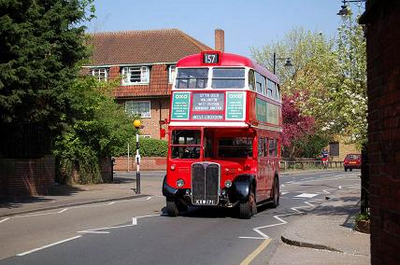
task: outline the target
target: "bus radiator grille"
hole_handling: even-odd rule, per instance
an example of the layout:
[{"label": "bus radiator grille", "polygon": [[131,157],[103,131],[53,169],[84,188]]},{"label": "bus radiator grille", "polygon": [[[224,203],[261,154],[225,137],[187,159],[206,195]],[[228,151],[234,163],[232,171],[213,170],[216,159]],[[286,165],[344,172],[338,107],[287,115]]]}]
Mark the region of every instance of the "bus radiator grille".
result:
[{"label": "bus radiator grille", "polygon": [[219,201],[220,177],[220,165],[215,163],[193,163],[192,166],[192,204],[197,205],[218,205]]}]

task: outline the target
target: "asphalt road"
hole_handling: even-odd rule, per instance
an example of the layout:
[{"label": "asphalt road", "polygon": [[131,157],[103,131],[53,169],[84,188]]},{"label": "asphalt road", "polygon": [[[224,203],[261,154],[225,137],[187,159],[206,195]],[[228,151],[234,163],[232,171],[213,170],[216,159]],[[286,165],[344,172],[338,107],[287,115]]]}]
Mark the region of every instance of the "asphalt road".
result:
[{"label": "asphalt road", "polygon": [[[259,213],[249,220],[239,220],[237,211],[196,208],[191,208],[185,215],[174,218],[168,217],[164,214],[165,199],[157,189],[149,196],[129,200],[78,206],[64,209],[15,216],[12,220],[0,223],[0,264],[181,264],[265,264],[274,253],[280,240],[281,233],[291,222],[305,214],[339,189],[344,188],[360,189],[360,171],[349,172],[337,171],[322,171],[313,173],[281,175],[281,205],[277,208],[259,207]],[[162,174],[154,175],[142,175],[143,185],[153,182],[161,187]]]}]

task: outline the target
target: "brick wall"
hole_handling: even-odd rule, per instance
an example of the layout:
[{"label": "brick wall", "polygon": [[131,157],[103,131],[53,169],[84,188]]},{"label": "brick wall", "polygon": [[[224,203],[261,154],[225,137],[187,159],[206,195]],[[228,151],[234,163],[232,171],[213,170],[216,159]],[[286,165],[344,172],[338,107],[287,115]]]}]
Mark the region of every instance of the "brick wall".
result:
[{"label": "brick wall", "polygon": [[[166,158],[162,157],[142,157],[141,159],[140,170],[143,171],[165,171],[166,169]],[[116,157],[115,160],[114,171],[127,171],[128,169],[128,159],[125,155],[125,157]],[[136,171],[136,165],[134,159],[134,157],[130,157],[129,162],[129,170],[132,171]]]},{"label": "brick wall", "polygon": [[[164,120],[169,118],[170,98],[171,89],[172,85],[168,81],[168,65],[162,64],[157,65],[152,65],[150,72],[150,81],[148,85],[120,86],[114,90],[114,94],[118,103],[123,104],[128,100],[147,101],[151,102],[151,118],[142,118],[142,125],[145,127],[141,130],[141,134],[150,135],[151,138],[160,139],[160,128],[159,121]],[[120,76],[120,66],[114,66],[109,69],[110,78],[114,79]],[[165,124],[162,128],[166,129]]]},{"label": "brick wall", "polygon": [[346,144],[346,143],[348,139],[344,137],[337,135],[339,136],[335,136],[335,140],[339,143],[339,156],[337,156],[333,157],[333,160],[336,161],[343,161],[346,155],[352,153],[352,154],[356,153],[361,154],[361,150],[360,150],[353,144]]},{"label": "brick wall", "polygon": [[367,25],[368,86],[369,109],[368,122],[368,151],[370,179],[371,240],[371,264],[399,264],[400,256],[400,48],[400,1],[370,0],[367,3],[367,11],[360,22]]},{"label": "brick wall", "polygon": [[53,156],[46,156],[42,158],[32,159],[0,159],[0,198],[14,198],[24,196],[29,196],[46,195],[50,187],[54,185],[55,175],[55,161]]}]

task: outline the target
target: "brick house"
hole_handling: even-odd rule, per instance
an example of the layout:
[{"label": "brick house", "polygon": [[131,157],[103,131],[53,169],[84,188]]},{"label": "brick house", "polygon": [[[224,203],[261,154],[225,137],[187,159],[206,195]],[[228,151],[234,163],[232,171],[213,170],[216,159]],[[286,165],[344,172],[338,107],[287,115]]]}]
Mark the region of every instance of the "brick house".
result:
[{"label": "brick house", "polygon": [[400,1],[384,0],[367,0],[366,11],[361,18],[360,23],[366,25],[367,49],[367,68],[368,82],[367,86],[368,100],[368,153],[370,185],[371,239],[371,264],[399,264],[400,258],[400,126],[400,30]]},{"label": "brick house", "polygon": [[[113,91],[117,102],[124,105],[126,112],[130,115],[140,114],[143,127],[141,131],[142,135],[153,138],[160,138],[160,122],[168,118],[170,105],[170,98],[172,83],[176,62],[183,57],[203,51],[213,49],[177,29],[163,29],[161,30],[131,31],[101,33],[91,34],[91,42],[94,48],[91,63],[85,66],[91,74],[105,81],[121,77],[120,85]],[[223,43],[223,30],[215,30],[218,41]]]}]

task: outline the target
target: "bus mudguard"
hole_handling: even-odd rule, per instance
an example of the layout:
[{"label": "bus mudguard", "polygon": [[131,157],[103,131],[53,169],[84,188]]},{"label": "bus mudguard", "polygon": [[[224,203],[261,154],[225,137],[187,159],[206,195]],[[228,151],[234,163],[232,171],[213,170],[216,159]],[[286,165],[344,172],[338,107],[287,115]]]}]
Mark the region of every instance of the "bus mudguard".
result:
[{"label": "bus mudguard", "polygon": [[236,177],[233,182],[234,197],[238,200],[241,201],[247,201],[249,196],[251,186],[256,184],[255,183],[255,176],[250,174],[244,174]]},{"label": "bus mudguard", "polygon": [[170,186],[166,183],[166,175],[163,180],[163,190],[162,188],[163,196],[164,196],[168,198],[175,198],[179,190],[174,188]]}]

